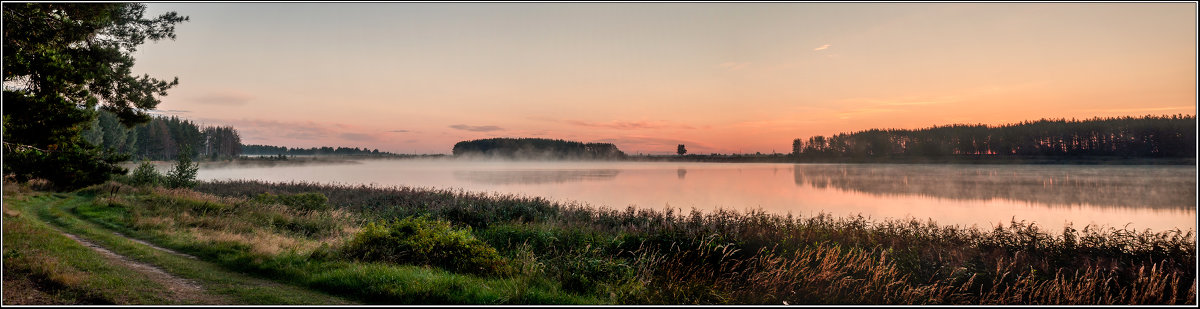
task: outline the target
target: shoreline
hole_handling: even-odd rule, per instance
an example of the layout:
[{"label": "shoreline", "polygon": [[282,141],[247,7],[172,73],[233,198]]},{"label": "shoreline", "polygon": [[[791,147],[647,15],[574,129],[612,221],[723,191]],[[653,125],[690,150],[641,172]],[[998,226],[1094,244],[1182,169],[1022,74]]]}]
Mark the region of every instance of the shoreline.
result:
[{"label": "shoreline", "polygon": [[[1104,157],[1069,158],[1043,157],[912,157],[888,158],[808,158],[798,160],[782,156],[752,156],[726,155],[712,156],[688,155],[683,157],[673,156],[631,156],[624,159],[602,160],[572,160],[568,159],[554,160],[495,159],[463,158],[445,155],[425,155],[406,157],[325,156],[293,156],[283,160],[269,156],[218,160],[200,160],[194,161],[202,166],[275,165],[294,165],[316,163],[353,163],[370,160],[435,160],[473,162],[487,161],[510,162],[684,162],[707,163],[780,163],[803,164],[892,164],[999,165],[1156,165],[1197,166],[1197,158],[1138,158]],[[136,167],[136,160],[130,160],[119,163],[128,168]],[[149,161],[157,165],[173,164],[174,161],[155,160]]]},{"label": "shoreline", "polygon": [[[370,304],[711,304],[715,305],[792,304],[995,305],[1014,304],[1195,304],[1195,231],[1146,231],[1094,226],[1056,230],[1021,221],[986,230],[911,219],[877,221],[859,216],[784,216],[755,211],[684,212],[675,210],[613,209],[561,203],[540,198],[394,186],[390,187],[251,181],[205,181],[193,189],[139,188],[115,181],[68,193],[35,192],[22,185],[6,184],[6,217],[46,208],[69,220],[87,221],[97,234],[143,239],[159,247],[195,256],[197,260],[175,257],[183,266],[212,262],[225,269],[274,281],[298,284],[297,288]],[[441,248],[427,253],[435,258],[405,254],[421,248]],[[11,193],[36,195],[32,200],[15,200]]]},{"label": "shoreline", "polygon": [[[768,217],[776,221],[809,218],[829,218],[835,220],[857,221],[867,227],[912,222],[935,225],[944,228],[985,233],[996,228],[996,222],[985,224],[965,224],[943,223],[930,217],[903,216],[899,217],[878,217],[861,214],[837,214],[833,212],[823,211],[778,213],[755,207],[720,207],[708,209],[693,207],[688,208],[674,207],[645,207],[637,205],[622,206],[590,203],[582,200],[550,198],[541,196],[485,190],[481,191],[450,187],[444,188],[440,187],[322,182],[308,180],[296,181],[270,181],[250,179],[202,180],[195,191],[229,197],[251,197],[257,193],[266,192],[274,194],[293,194],[315,192],[352,201],[346,204],[355,207],[371,204],[372,197],[398,194],[424,196],[429,195],[452,196],[489,204],[534,203],[543,207],[600,213],[653,214],[677,215],[679,220],[684,220],[683,214],[698,214],[702,216],[745,216]],[[1198,231],[1195,226],[1156,229],[1146,228],[1131,228],[1127,225],[1113,224],[1088,224],[1076,225],[1071,221],[1059,226],[1027,219],[999,222],[998,226],[1027,224],[1042,226],[1049,235],[1062,236],[1062,228],[1119,230],[1136,233],[1146,232],[1163,233],[1177,230],[1186,233],[1194,233]],[[354,194],[345,194],[351,190]]]}]

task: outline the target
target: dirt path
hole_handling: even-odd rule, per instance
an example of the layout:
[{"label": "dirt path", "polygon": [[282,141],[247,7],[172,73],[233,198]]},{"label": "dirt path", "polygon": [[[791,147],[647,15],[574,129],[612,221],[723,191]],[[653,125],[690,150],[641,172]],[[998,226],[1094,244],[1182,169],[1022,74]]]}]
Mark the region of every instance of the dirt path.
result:
[{"label": "dirt path", "polygon": [[[139,297],[131,301],[151,301],[159,305],[226,305],[245,304],[268,305],[353,305],[357,302],[307,288],[227,270],[189,254],[169,249],[87,223],[69,213],[72,206],[86,202],[85,197],[57,194],[31,200],[25,199],[13,200],[9,193],[5,192],[4,210],[6,237],[10,226],[8,220],[30,213],[42,214],[28,217],[46,225],[37,229],[38,237],[51,237],[45,233],[62,235],[92,250],[111,267],[101,270],[108,279],[121,279],[122,274],[137,276]],[[60,300],[58,294],[50,292],[58,287],[47,288],[39,286],[27,276],[4,276],[4,304],[84,304],[98,304],[105,305],[127,300],[123,297],[117,300],[99,299],[93,301],[69,294]],[[123,283],[118,283],[116,288],[106,286],[96,287],[110,293],[122,294],[118,289]],[[147,291],[142,277],[158,284]],[[20,210],[10,208],[10,202],[21,206]],[[71,284],[68,288],[88,288],[77,284]],[[140,259],[145,253],[153,253],[146,259]],[[78,229],[63,230],[71,225]],[[81,235],[100,237],[90,239]],[[145,295],[154,300],[145,300]],[[7,250],[5,260],[9,260]]]},{"label": "dirt path", "polygon": [[114,264],[123,266],[143,274],[153,281],[160,284],[166,289],[163,296],[176,302],[181,303],[210,304],[228,304],[232,301],[224,296],[210,294],[206,292],[204,288],[192,280],[175,276],[153,265],[139,262],[118,254],[72,234],[60,231],[64,235],[98,252]]},{"label": "dirt path", "polygon": [[157,246],[157,245],[134,238],[132,238],[118,232],[111,232],[118,236],[137,243],[150,247],[154,249],[172,254],[194,260],[199,260],[194,256],[178,252],[173,250]]}]

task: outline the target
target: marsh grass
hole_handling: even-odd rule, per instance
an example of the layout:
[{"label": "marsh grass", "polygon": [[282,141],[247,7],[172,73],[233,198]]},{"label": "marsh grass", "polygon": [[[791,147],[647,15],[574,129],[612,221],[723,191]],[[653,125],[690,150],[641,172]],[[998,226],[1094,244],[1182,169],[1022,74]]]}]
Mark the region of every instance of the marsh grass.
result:
[{"label": "marsh grass", "polygon": [[792,304],[1196,304],[1195,235],[1192,231],[1139,231],[1089,225],[1080,230],[1069,227],[1058,233],[1019,220],[990,229],[943,226],[930,221],[888,219],[875,221],[858,216],[837,218],[823,214],[810,217],[781,216],[758,211],[682,211],[627,208],[619,210],[550,202],[542,198],[418,188],[247,181],[213,181],[201,183],[196,190],[221,196],[246,198],[261,194],[290,194],[317,192],[327,196],[330,205],[374,220],[423,216],[470,228],[477,237],[499,250],[523,277],[544,277],[571,292],[592,295],[613,303],[779,304],[785,301]]},{"label": "marsh grass", "polygon": [[494,248],[474,237],[470,228],[455,228],[450,226],[449,222],[429,219],[424,217],[408,217],[403,219],[368,223],[363,229],[341,247],[342,254],[352,259],[360,261],[381,261],[399,264],[434,265],[444,269],[481,275],[503,275],[511,272],[511,268],[500,256]]},{"label": "marsh grass", "polygon": [[[218,196],[185,189],[167,189],[155,187],[137,187],[111,182],[82,190],[80,194],[91,196],[93,202],[74,208],[75,213],[105,227],[210,261],[234,270],[376,303],[408,303],[429,301],[448,304],[573,303],[598,303],[595,298],[561,292],[554,283],[499,275],[511,273],[507,261],[487,244],[475,239],[469,229],[457,228],[444,221],[410,218],[389,223],[371,222],[348,210],[316,206],[310,201],[324,201],[319,193],[261,195],[252,198]],[[410,233],[391,233],[393,228],[415,230]],[[381,229],[387,237],[375,237]],[[417,254],[402,255],[407,250]]]}]

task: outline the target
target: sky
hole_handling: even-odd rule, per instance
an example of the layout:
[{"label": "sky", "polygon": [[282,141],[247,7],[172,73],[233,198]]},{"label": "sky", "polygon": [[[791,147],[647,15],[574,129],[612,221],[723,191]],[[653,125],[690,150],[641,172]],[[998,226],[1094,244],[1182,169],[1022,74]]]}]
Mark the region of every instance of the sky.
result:
[{"label": "sky", "polygon": [[529,137],[612,143],[628,154],[673,154],[680,143],[692,153],[787,153],[793,139],[879,128],[913,129],[958,123],[999,125],[1046,118],[1085,119],[1095,117],[1197,114],[1197,3],[428,3],[150,3],[147,18],[172,10],[191,19],[176,28],[177,39],[146,43],[136,50],[134,72],[166,80],[178,76],[180,84],[163,97],[156,113],[184,117],[205,125],[234,126],[245,143],[297,147],[361,147],[400,153],[449,153],[457,141],[497,137]]}]

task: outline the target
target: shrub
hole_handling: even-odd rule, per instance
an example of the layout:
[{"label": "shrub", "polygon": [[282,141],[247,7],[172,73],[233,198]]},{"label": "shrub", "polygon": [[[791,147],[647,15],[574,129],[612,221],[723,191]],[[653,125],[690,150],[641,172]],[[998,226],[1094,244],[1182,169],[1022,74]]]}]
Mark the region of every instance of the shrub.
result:
[{"label": "shrub", "polygon": [[464,229],[453,228],[449,222],[420,217],[409,217],[399,220],[370,223],[342,247],[342,253],[349,258],[361,261],[375,261],[402,264],[431,265],[457,272],[471,273],[485,275],[498,275],[510,273],[510,269],[495,249],[473,236],[469,227]]},{"label": "shrub", "polygon": [[195,186],[198,169],[198,164],[192,163],[190,155],[190,147],[185,146],[180,151],[177,162],[173,170],[168,173],[165,179],[165,185],[170,188],[191,188]]},{"label": "shrub", "polygon": [[144,161],[136,167],[132,172],[130,178],[130,184],[137,186],[158,186],[163,180],[163,175],[157,172],[153,164],[147,161]]}]

